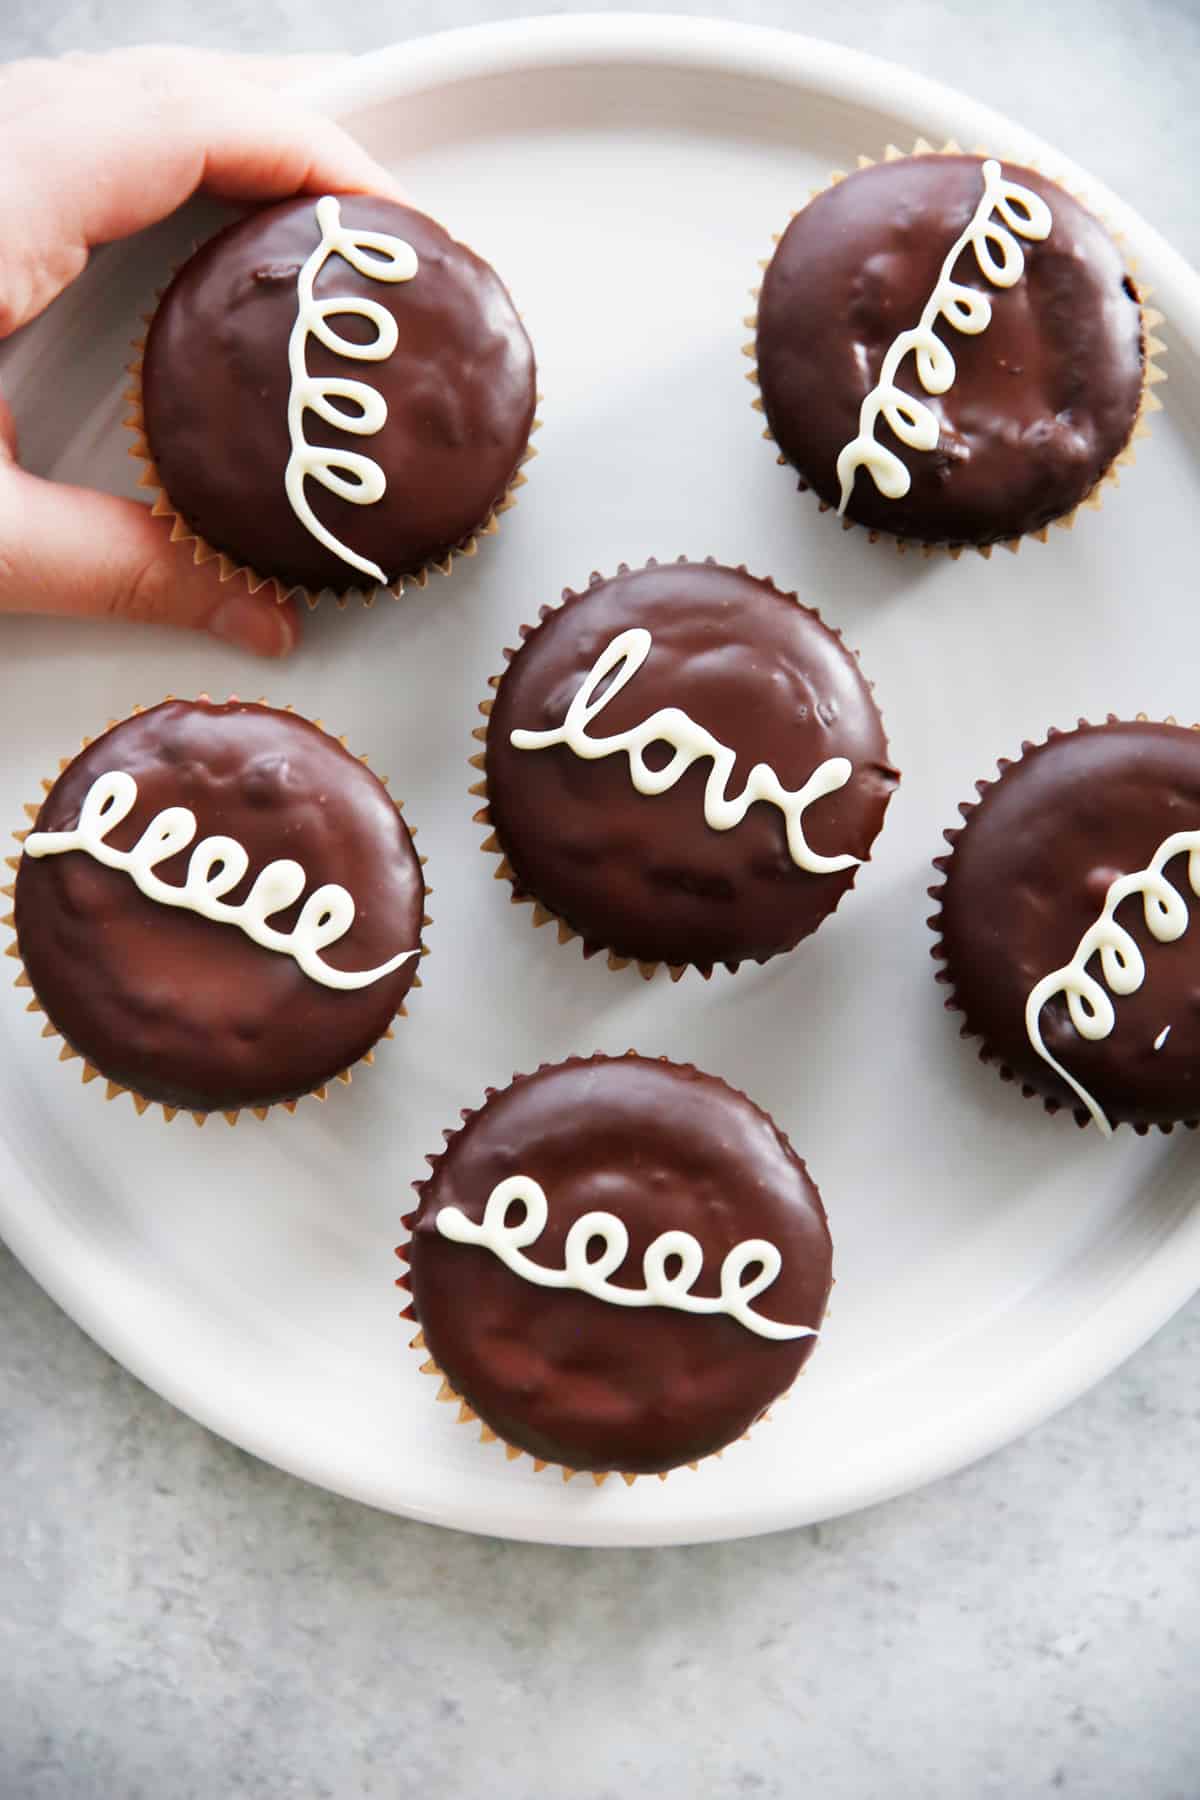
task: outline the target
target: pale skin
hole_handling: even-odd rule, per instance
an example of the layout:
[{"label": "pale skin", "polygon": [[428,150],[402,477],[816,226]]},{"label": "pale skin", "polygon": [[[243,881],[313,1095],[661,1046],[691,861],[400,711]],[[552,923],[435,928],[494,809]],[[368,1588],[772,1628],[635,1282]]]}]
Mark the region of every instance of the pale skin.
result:
[{"label": "pale skin", "polygon": [[[37,317],[83,271],[93,248],[131,235],[170,214],[198,190],[247,206],[303,193],[368,191],[403,198],[393,178],[337,126],[280,95],[279,89],[328,59],[231,56],[184,50],[149,48],[0,67],[0,165],[21,178],[0,182],[0,339]],[[299,619],[293,601],[280,605],[271,586],[253,595],[240,577],[221,583],[215,562],[196,566],[189,545],[170,544],[167,524],[136,502],[41,479],[22,469],[13,418],[0,394],[0,612],[124,619],[203,630],[260,656],[285,656],[299,639]]]}]

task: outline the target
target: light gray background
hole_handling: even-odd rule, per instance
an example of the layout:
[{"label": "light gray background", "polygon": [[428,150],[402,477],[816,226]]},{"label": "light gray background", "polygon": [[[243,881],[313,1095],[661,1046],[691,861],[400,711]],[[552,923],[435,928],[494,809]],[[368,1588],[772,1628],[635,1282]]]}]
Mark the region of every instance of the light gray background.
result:
[{"label": "light gray background", "polygon": [[[0,1248],[0,1800],[223,1800],[227,1795],[511,1800],[568,1792],[574,1800],[766,1800],[810,1794],[824,1800],[1020,1800],[1046,1792],[1078,1800],[1196,1800],[1200,1792],[1200,1382],[1200,1306],[1195,1304],[1103,1387],[1024,1441],[938,1488],[846,1521],[749,1543],[677,1551],[574,1552],[472,1540],[370,1513],[258,1464],[170,1410],[82,1337]],[[745,0],[725,14],[838,38],[936,75],[1020,118],[1115,187],[1192,258],[1198,260],[1200,0],[847,0]],[[365,49],[408,35],[507,15],[515,0],[456,0],[445,6],[366,0],[0,0],[0,58],[165,38],[245,49]]]}]

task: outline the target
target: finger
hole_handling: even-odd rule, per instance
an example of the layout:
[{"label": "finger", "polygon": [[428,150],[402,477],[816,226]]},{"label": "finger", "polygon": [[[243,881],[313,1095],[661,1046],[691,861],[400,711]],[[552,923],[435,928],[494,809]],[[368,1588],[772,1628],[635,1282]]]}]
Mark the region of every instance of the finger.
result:
[{"label": "finger", "polygon": [[259,656],[276,657],[288,654],[299,639],[299,622],[294,603],[279,604],[272,585],[252,595],[241,577],[222,583],[216,560],[198,567],[192,559],[191,546],[172,544],[162,523],[142,504],[39,479],[15,467],[0,471],[0,612],[31,612],[83,617],[109,617],[202,630]]},{"label": "finger", "polygon": [[[333,121],[264,88],[312,74],[312,58],[261,58],[214,53],[206,55],[172,47],[151,47],[109,53],[79,64],[85,82],[103,83],[113,109],[108,116],[112,132],[91,140],[93,170],[111,149],[114,180],[120,194],[96,195],[94,180],[79,182],[93,204],[89,216],[99,232],[121,237],[173,211],[199,184],[227,197],[271,198],[323,188],[387,193],[398,188],[394,178]],[[143,151],[162,160],[148,192],[144,180],[149,171],[135,153],[131,130]],[[126,208],[131,202],[137,210],[133,220],[112,231],[108,207]],[[88,243],[108,242],[108,235],[92,235]],[[87,123],[93,132],[97,122],[93,111]]]},{"label": "finger", "polygon": [[176,50],[140,50],[52,63],[15,64],[0,70],[0,149],[5,167],[27,170],[26,180],[0,186],[0,337],[35,315],[84,268],[89,247],[129,235],[175,211],[199,186],[234,200],[269,199],[310,191],[370,191],[401,198],[396,181],[341,128],[270,88],[229,71],[227,62]]},{"label": "finger", "polygon": [[[203,154],[203,167],[194,185],[221,198],[236,200],[271,200],[300,193],[367,192],[404,203],[407,194],[401,183],[352,139],[339,125],[276,92],[239,89],[231,94],[225,131],[215,131]],[[247,130],[246,107],[256,111],[253,134]],[[172,211],[182,200],[176,199],[165,210]]]}]

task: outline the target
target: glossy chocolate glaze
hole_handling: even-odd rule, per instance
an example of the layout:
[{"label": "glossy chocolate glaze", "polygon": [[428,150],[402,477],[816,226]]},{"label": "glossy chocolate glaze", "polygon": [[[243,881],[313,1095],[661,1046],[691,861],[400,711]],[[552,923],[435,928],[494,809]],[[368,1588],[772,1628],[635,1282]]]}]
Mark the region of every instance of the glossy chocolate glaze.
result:
[{"label": "glossy chocolate glaze", "polygon": [[[306,976],[292,957],[257,945],[238,928],[157,903],[141,893],[130,875],[77,850],[19,862],[15,904],[19,950],[37,997],[62,1036],[104,1075],[152,1100],[202,1111],[262,1105],[303,1095],[357,1062],[387,1029],[415,976],[416,958],[364,990],[339,992]],[[379,779],[338,742],[299,716],[256,705],[171,701],[117,724],[70,763],[45,800],[34,829],[59,832],[76,826],[84,797],[97,775],[121,768],[139,784],[135,810],[106,839],[114,848],[130,850],[154,816],[168,806],[186,806],[198,817],[194,843],[155,868],[161,880],[182,885],[192,848],[206,835],[229,835],[250,855],[247,875],[224,899],[239,905],[266,863],[287,857],[301,863],[309,879],[299,902],[269,920],[279,930],[291,930],[307,896],[328,881],[348,887],[358,908],[351,930],[321,954],[333,968],[356,970],[375,967],[419,942],[424,900],[423,876],[406,825]]]},{"label": "glossy chocolate glaze", "polygon": [[[1146,867],[1160,844],[1176,831],[1200,829],[1200,732],[1165,724],[1129,722],[1081,729],[1030,749],[982,794],[947,858],[941,918],[930,921],[941,933],[948,977],[969,1031],[983,1038],[987,1051],[1038,1094],[1076,1110],[1086,1120],[1076,1097],[1036,1053],[1025,1032],[1025,1000],[1039,980],[1070,961],[1083,935],[1099,919],[1111,881]],[[1113,998],[1117,1024],[1109,1037],[1088,1042],[1074,1030],[1061,995],[1042,1009],[1041,1031],[1050,1053],[1083,1084],[1113,1123],[1160,1124],[1200,1118],[1200,922],[1183,855],[1169,862],[1164,874],[1185,899],[1193,920],[1175,943],[1160,944],[1147,929],[1140,900],[1132,896],[1119,907],[1116,921],[1130,932],[1144,955],[1146,975],[1140,990]],[[1157,1051],[1154,1044],[1167,1025],[1171,1032]]]},{"label": "glossy chocolate glaze", "polygon": [[678,707],[738,754],[728,792],[739,793],[756,762],[767,762],[787,790],[799,789],[826,758],[846,755],[855,768],[848,786],[813,803],[803,816],[808,843],[821,854],[867,857],[896,782],[881,718],[856,659],[814,613],[765,582],[711,563],[674,563],[618,575],[547,611],[502,678],[488,726],[486,769],[489,813],[520,893],[532,895],[576,930],[589,946],[648,961],[701,966],[765,958],[798,944],[834,909],[858,872],[809,873],[791,861],[782,812],[758,801],[735,828],[719,832],[706,824],[703,798],[712,760],[697,762],[671,790],[654,797],[636,791],[625,754],[585,761],[565,745],[526,751],[510,745],[512,730],[557,727],[595,659],[615,636],[634,625],[650,629],[654,643],[646,663],[596,719],[593,736],[625,732],[661,708]]},{"label": "glossy chocolate glaze", "polygon": [[[866,469],[858,469],[846,516],[879,531],[936,544],[984,544],[1037,530],[1082,501],[1128,441],[1138,409],[1143,375],[1143,331],[1139,301],[1114,243],[1101,225],[1065,191],[1030,169],[1004,162],[1002,171],[1046,199],[1053,217],[1052,232],[1042,243],[1020,239],[1026,271],[1006,290],[988,284],[968,246],[956,262],[953,279],[989,295],[992,321],[980,335],[964,335],[942,321],[934,328],[958,365],[955,380],[944,396],[930,396],[918,382],[911,353],[901,365],[898,384],[930,407],[941,425],[937,450],[920,453],[901,444],[881,417],[876,436],[902,459],[913,477],[908,495],[891,501],[880,494]],[[836,457],[857,432],[859,406],[878,378],[885,353],[900,332],[916,326],[951,246],[967,225],[983,193],[982,158],[964,155],[910,157],[865,169],[816,196],[787,226],[764,278],[758,308],[758,377],[770,429],[781,451],[821,499],[835,507],[841,502]]]},{"label": "glossy chocolate glaze", "polygon": [[[317,299],[343,293],[366,297],[390,310],[400,327],[397,349],[383,362],[360,362],[338,356],[309,336],[306,364],[313,375],[367,380],[387,402],[387,423],[368,438],[339,431],[308,412],[305,429],[309,442],[370,455],[384,471],[388,488],[379,503],[357,506],[310,480],[307,491],[316,515],[337,538],[384,569],[390,581],[439,562],[484,524],[509,487],[526,450],[536,402],[533,351],[506,289],[492,268],[423,214],[380,198],[343,196],[342,223],[400,236],[418,252],[419,273],[407,283],[389,284],[363,277],[339,256],[331,256],[315,281]],[[150,449],[170,500],[200,536],[241,563],[314,591],[371,583],[311,535],[292,510],[283,484],[288,457],[289,336],[297,313],[297,273],[320,239],[313,198],[302,198],[251,215],[210,239],[177,273],[155,314],[145,351],[143,381],[145,425]],[[364,319],[342,314],[331,321],[351,341],[371,341],[374,328]]]},{"label": "glossy chocolate glaze", "polygon": [[693,1292],[715,1296],[724,1255],[747,1237],[766,1237],[783,1253],[781,1274],[755,1301],[755,1311],[786,1323],[819,1328],[831,1285],[831,1244],[821,1199],[806,1170],[766,1114],[717,1079],[687,1067],[631,1056],[568,1061],[519,1080],[466,1120],[421,1188],[409,1257],[411,1292],[430,1355],[453,1387],[504,1441],[569,1468],[653,1474],[705,1456],[738,1438],[793,1381],[816,1345],[813,1337],[771,1342],[726,1316],[691,1315],[664,1307],[624,1308],[577,1291],[548,1289],[524,1280],[483,1247],[449,1242],[435,1228],[438,1211],[453,1204],[477,1222],[496,1183],[521,1172],[540,1182],[549,1203],[549,1223],[527,1255],[561,1269],[569,1227],[588,1210],[613,1212],[629,1228],[629,1255],[610,1279],[617,1285],[641,1287],[643,1253],[654,1238],[671,1229],[689,1232],[704,1246],[704,1265]]}]

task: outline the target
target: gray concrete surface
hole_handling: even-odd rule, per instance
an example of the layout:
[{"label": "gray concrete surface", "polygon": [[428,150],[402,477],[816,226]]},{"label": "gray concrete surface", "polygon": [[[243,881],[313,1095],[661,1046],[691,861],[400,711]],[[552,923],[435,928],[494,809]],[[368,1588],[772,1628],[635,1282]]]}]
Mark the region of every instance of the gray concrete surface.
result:
[{"label": "gray concrete surface", "polygon": [[[1196,1800],[1200,1792],[1200,1563],[1200,1311],[1195,1304],[1104,1386],[1029,1438],[935,1489],[833,1525],[738,1545],[658,1552],[567,1552],[472,1540],[369,1513],[259,1465],[176,1414],[95,1349],[0,1250],[0,1800],[221,1800],[231,1795],[508,1800],[569,1793],[576,1800],[816,1800],[1021,1800],[1044,1793],[1074,1800]],[[1196,260],[1200,252],[1197,0],[1015,0],[1007,7],[939,0],[863,0],[833,10],[809,0],[746,0],[725,14],[839,38],[922,68],[1021,117],[1124,193]],[[319,6],[315,0],[3,0],[0,57],[159,38],[249,48],[364,48],[420,32],[507,14],[506,0]]]}]

